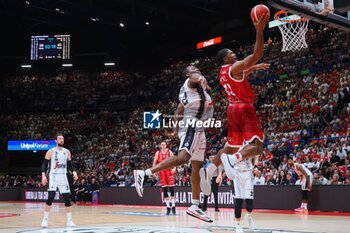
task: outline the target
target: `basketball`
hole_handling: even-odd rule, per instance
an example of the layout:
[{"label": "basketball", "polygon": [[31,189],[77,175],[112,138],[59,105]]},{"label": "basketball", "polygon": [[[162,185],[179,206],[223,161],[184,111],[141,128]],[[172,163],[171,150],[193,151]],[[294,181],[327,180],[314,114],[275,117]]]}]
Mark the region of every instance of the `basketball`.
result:
[{"label": "basketball", "polygon": [[253,22],[257,22],[262,18],[260,17],[264,14],[270,14],[270,11],[268,7],[262,4],[259,4],[252,8],[250,15]]}]

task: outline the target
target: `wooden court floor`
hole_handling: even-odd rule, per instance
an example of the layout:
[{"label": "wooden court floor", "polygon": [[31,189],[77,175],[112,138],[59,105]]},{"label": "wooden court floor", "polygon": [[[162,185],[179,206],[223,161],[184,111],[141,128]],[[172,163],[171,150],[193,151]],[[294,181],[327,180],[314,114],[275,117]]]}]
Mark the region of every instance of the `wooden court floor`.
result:
[{"label": "wooden court floor", "polygon": [[[232,209],[223,209],[218,213],[214,212],[212,208],[207,211],[214,219],[214,223],[206,223],[186,215],[186,208],[182,207],[178,207],[176,215],[166,216],[164,207],[122,206],[113,205],[77,206],[73,206],[73,218],[78,227],[74,228],[66,228],[65,225],[66,218],[63,204],[53,204],[49,219],[49,229],[44,229],[40,228],[43,212],[43,203],[13,202],[0,202],[0,232],[12,233],[16,232],[31,233],[37,232],[44,233],[57,233],[61,232],[84,233],[130,232],[145,233],[222,233],[235,232],[234,227],[234,213]],[[256,210],[253,215],[256,227],[255,231],[250,231],[246,228],[247,224],[242,220],[242,225],[246,232],[272,233],[285,232],[324,232],[335,233],[350,232],[350,213],[325,213],[310,212],[306,214],[295,213],[291,211],[272,211]]]}]

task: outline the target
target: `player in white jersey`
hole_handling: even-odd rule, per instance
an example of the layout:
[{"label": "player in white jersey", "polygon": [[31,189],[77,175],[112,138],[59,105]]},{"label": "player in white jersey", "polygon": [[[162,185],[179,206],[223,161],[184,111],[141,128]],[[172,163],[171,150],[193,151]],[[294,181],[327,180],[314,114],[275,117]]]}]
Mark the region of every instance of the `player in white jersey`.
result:
[{"label": "player in white jersey", "polygon": [[289,159],[288,162],[288,166],[292,168],[293,168],[300,178],[300,181],[302,193],[302,199],[301,206],[298,208],[294,210],[297,211],[306,211],[309,209],[307,208],[308,202],[308,191],[310,192],[312,188],[313,176],[313,175],[310,170],[303,165],[295,162],[291,159]]},{"label": "player in white jersey", "polygon": [[[48,198],[45,205],[45,210],[44,215],[41,226],[46,228],[48,226],[48,222],[49,212],[56,193],[57,188],[58,188],[64,199],[67,218],[67,227],[74,227],[75,225],[72,219],[71,208],[70,196],[70,192],[69,185],[67,177],[67,168],[73,172],[73,176],[76,181],[78,178],[77,174],[72,164],[71,159],[71,154],[69,150],[63,147],[64,143],[64,138],[62,134],[58,134],[55,141],[57,146],[47,151],[44,160],[42,164],[42,184],[45,185],[48,183]],[[46,176],[46,175],[47,171],[49,174],[49,183]]]},{"label": "player in white jersey", "polygon": [[[178,135],[180,139],[180,143],[178,155],[169,157],[153,167],[144,171],[142,170],[134,170],[135,182],[135,187],[138,194],[141,198],[143,195],[143,184],[145,175],[149,176],[155,173],[181,165],[191,161],[192,171],[191,175],[192,195],[192,204],[187,211],[187,214],[207,222],[212,222],[214,221],[199,208],[200,184],[199,170],[203,165],[205,159],[206,141],[205,132],[203,127],[198,127],[198,124],[194,123],[193,125],[188,125],[182,128],[178,123],[173,133],[168,136],[173,136]],[[181,121],[185,124],[190,121],[198,122],[207,120],[213,116],[213,106],[211,98],[206,90],[210,89],[205,78],[204,78],[197,67],[189,66],[185,68],[182,74],[183,78],[186,79],[180,91],[179,98],[180,102],[175,113],[175,122],[179,122]]]},{"label": "player in white jersey", "polygon": [[235,212],[236,232],[244,232],[240,224],[243,203],[244,199],[246,203],[247,214],[244,216],[247,222],[250,230],[254,230],[254,223],[251,214],[253,210],[254,186],[253,180],[254,180],[253,172],[255,171],[254,164],[257,164],[258,160],[258,156],[255,156],[254,163],[252,158],[245,159],[233,165],[234,177],[233,182],[234,186],[235,206]]}]

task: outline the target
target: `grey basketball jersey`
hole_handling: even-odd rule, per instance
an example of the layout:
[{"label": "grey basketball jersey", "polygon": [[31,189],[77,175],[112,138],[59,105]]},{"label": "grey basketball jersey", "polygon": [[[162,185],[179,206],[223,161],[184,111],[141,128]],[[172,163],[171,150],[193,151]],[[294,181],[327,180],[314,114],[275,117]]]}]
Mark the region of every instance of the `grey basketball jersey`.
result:
[{"label": "grey basketball jersey", "polygon": [[62,174],[67,172],[67,162],[68,150],[64,148],[63,148],[60,150],[55,147],[56,148],[50,149],[52,150],[52,154],[50,162],[50,166],[49,173],[52,174]]},{"label": "grey basketball jersey", "polygon": [[184,111],[184,118],[197,118],[195,119],[204,121],[208,119],[213,117],[213,113],[214,109],[212,100],[210,96],[207,92],[203,87],[191,88],[188,85],[189,79],[187,79],[183,85],[180,90],[179,97],[180,102],[183,104],[185,110]]}]

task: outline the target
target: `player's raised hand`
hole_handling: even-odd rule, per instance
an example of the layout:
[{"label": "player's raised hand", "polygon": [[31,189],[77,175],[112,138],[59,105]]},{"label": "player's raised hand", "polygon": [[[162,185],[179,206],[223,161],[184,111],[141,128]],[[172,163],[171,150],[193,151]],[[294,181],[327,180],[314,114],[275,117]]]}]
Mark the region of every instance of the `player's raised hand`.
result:
[{"label": "player's raised hand", "polygon": [[42,181],[41,182],[44,187],[46,185],[48,181],[47,180],[46,175],[42,175]]},{"label": "player's raised hand", "polygon": [[267,63],[262,63],[255,65],[255,70],[265,70],[269,69],[269,68],[271,64]]},{"label": "player's raised hand", "polygon": [[211,89],[207,81],[203,76],[200,80],[201,81],[201,85],[204,89],[208,90],[212,90]]},{"label": "player's raised hand", "polygon": [[263,14],[260,19],[259,21],[254,22],[254,27],[255,25],[256,30],[261,31],[263,31],[265,27],[269,21],[270,15],[268,14]]}]

